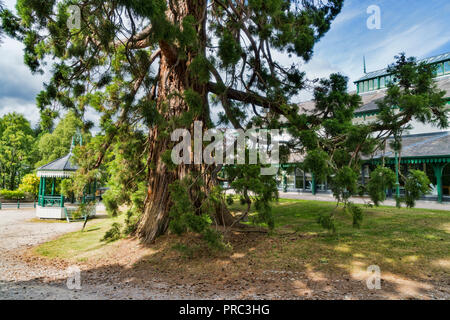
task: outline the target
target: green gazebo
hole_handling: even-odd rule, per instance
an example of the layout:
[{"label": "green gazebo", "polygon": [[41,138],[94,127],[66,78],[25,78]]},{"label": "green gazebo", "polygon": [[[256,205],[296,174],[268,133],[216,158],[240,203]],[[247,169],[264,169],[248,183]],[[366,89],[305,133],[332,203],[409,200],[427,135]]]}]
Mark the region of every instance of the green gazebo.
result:
[{"label": "green gazebo", "polygon": [[[95,201],[96,187],[96,181],[86,186],[85,191],[80,199],[76,199],[73,197],[68,199],[61,194],[56,194],[56,189],[57,185],[61,180],[69,178],[78,170],[78,166],[73,163],[73,156],[72,151],[74,144],[72,141],[72,146],[70,152],[65,156],[55,160],[37,169],[37,175],[40,179],[38,199],[38,205],[36,211],[37,218],[46,219],[65,219],[67,215],[67,211],[76,210],[80,203],[86,203]],[[95,215],[95,210],[93,214]]]}]

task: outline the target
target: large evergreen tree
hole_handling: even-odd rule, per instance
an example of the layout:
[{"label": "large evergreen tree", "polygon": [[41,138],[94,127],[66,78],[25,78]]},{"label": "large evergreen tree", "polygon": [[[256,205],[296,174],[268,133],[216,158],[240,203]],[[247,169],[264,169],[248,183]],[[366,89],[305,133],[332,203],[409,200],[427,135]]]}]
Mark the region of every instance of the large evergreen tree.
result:
[{"label": "large evergreen tree", "polygon": [[[4,28],[8,34],[22,40],[25,45],[25,61],[32,71],[39,72],[46,56],[54,56],[53,78],[37,98],[43,117],[55,116],[55,107],[75,108],[81,115],[89,105],[102,113],[101,125],[106,134],[104,140],[91,164],[91,169],[99,167],[108,149],[120,135],[128,131],[123,129],[140,121],[149,128],[146,152],[148,167],[148,192],[144,211],[137,231],[144,240],[151,241],[168,228],[170,204],[169,184],[196,173],[205,173],[203,188],[207,190],[214,184],[204,166],[182,165],[172,170],[163,157],[171,149],[170,132],[176,128],[192,128],[193,120],[202,120],[205,124],[204,129],[212,127],[208,97],[212,92],[221,100],[225,117],[236,127],[242,127],[248,120],[241,106],[252,106],[255,110],[269,107],[272,113],[283,114],[289,112],[290,98],[306,86],[304,76],[294,65],[283,66],[273,56],[275,50],[284,52],[293,58],[300,57],[307,61],[311,57],[314,45],[329,29],[331,22],[341,9],[343,1],[312,1],[265,0],[243,1],[221,0],[160,0],[104,1],[99,0],[77,1],[17,0],[17,17],[7,10],[2,13]],[[81,28],[69,30],[67,26],[68,15],[67,8],[71,4],[78,4],[81,11]]]},{"label": "large evergreen tree", "polygon": [[[338,113],[347,124],[350,113],[359,102],[341,91],[346,88],[345,80],[338,76],[322,84],[316,95],[324,104],[318,104],[318,111],[311,115],[301,114],[294,97],[308,84],[304,73],[299,68],[300,60],[307,62],[312,56],[314,45],[329,30],[331,23],[342,8],[343,0],[122,0],[109,1],[97,0],[17,0],[18,17],[7,11],[2,12],[3,28],[8,34],[21,40],[25,45],[25,63],[35,72],[40,72],[47,56],[53,57],[52,78],[37,98],[44,125],[57,115],[57,107],[74,109],[81,118],[89,105],[102,115],[100,124],[104,134],[100,142],[97,138],[91,149],[87,147],[83,165],[87,170],[96,170],[101,166],[110,148],[117,142],[129,139],[129,133],[138,130],[146,130],[147,140],[140,156],[146,159],[147,192],[143,212],[137,226],[137,234],[148,243],[167,230],[171,209],[174,216],[183,216],[182,211],[186,209],[198,216],[203,216],[204,199],[217,183],[217,167],[202,165],[170,165],[170,153],[173,145],[169,134],[176,128],[188,128],[192,133],[194,120],[204,121],[204,130],[214,127],[211,117],[210,102],[219,103],[224,111],[219,114],[220,123],[228,123],[237,129],[256,125],[267,128],[279,128],[281,120],[288,124],[290,132],[306,146],[320,146],[316,140],[317,129],[324,125],[329,127],[337,142],[348,141],[332,116]],[[80,28],[68,30],[67,6],[77,4],[81,11]],[[231,223],[220,203],[215,205],[218,222]],[[278,57],[281,53],[293,61],[288,65],[283,65]],[[196,190],[192,190],[193,184],[179,182],[185,178],[195,181]],[[179,190],[184,185],[190,185],[187,195]],[[182,197],[185,202],[174,205],[177,197]],[[345,113],[332,107],[347,106]],[[359,132],[353,132],[353,138],[358,137]],[[261,199],[271,199],[265,194]],[[315,148],[308,148],[320,155]],[[354,145],[361,145],[359,139]]]}]

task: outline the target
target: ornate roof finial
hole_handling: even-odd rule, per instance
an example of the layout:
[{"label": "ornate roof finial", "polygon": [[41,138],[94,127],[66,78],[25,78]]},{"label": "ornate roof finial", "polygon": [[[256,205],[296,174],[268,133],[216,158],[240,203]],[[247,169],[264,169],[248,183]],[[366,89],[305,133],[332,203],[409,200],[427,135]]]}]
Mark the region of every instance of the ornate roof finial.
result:
[{"label": "ornate roof finial", "polygon": [[75,146],[75,139],[78,138],[80,145],[81,146],[82,146],[83,140],[82,141],[82,136],[79,128],[77,128],[76,131],[75,135],[72,138],[72,140],[70,150],[70,154],[72,154],[72,152]]},{"label": "ornate roof finial", "polygon": [[366,64],[365,55],[363,57],[363,62],[364,74],[367,74],[366,68]]}]

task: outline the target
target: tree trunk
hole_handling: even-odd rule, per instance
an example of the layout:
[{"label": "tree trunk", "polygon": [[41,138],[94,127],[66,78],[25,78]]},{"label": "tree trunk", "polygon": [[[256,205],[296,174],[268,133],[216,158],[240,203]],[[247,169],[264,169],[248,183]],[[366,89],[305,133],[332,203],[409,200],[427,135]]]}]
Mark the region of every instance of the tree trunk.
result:
[{"label": "tree trunk", "polygon": [[[204,122],[204,128],[210,123],[207,96],[207,85],[198,83],[188,74],[188,68],[193,59],[199,54],[205,54],[206,32],[205,15],[207,0],[183,0],[177,2],[176,7],[169,8],[165,15],[172,23],[180,25],[184,18],[189,15],[193,16],[197,22],[196,28],[200,43],[199,44],[200,49],[184,52],[186,58],[182,60],[178,58],[177,49],[171,44],[160,41],[161,54],[157,104],[158,112],[167,120],[174,119],[190,109],[182,97],[186,89],[192,89],[200,95],[203,101],[203,113],[194,119]],[[167,231],[169,220],[169,211],[172,203],[169,192],[169,185],[179,179],[183,179],[191,172],[204,170],[204,166],[180,164],[175,170],[170,171],[162,160],[162,156],[165,151],[171,148],[170,134],[172,130],[178,128],[163,129],[161,125],[157,125],[149,131],[149,155],[148,160],[149,168],[148,189],[143,213],[137,227],[137,234],[144,243],[150,243],[157,237]],[[165,130],[169,130],[168,134],[160,135]],[[193,125],[188,129],[193,133]]]},{"label": "tree trunk", "polygon": [[15,179],[16,173],[15,175],[15,170],[13,167],[11,170],[10,179],[10,183],[9,190],[15,190]]}]

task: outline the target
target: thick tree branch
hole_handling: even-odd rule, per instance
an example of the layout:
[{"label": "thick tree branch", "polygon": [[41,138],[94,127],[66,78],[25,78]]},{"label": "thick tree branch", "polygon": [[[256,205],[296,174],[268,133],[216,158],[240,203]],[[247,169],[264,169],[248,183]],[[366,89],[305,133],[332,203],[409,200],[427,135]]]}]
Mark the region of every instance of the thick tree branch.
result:
[{"label": "thick tree branch", "polygon": [[149,25],[141,31],[130,38],[129,39],[125,39],[117,40],[111,44],[112,47],[116,47],[116,48],[122,45],[127,45],[128,43],[128,48],[131,49],[142,49],[147,47],[151,45],[149,37],[152,31],[152,27],[153,26]]},{"label": "thick tree branch", "polygon": [[220,95],[226,94],[227,98],[234,100],[240,101],[244,103],[253,104],[265,108],[269,108],[276,113],[282,115],[286,115],[286,112],[281,108],[282,104],[278,102],[270,100],[270,99],[259,95],[252,92],[245,92],[230,88],[226,89],[225,92],[223,87],[219,84],[210,82],[208,85],[208,90],[213,93]]}]

